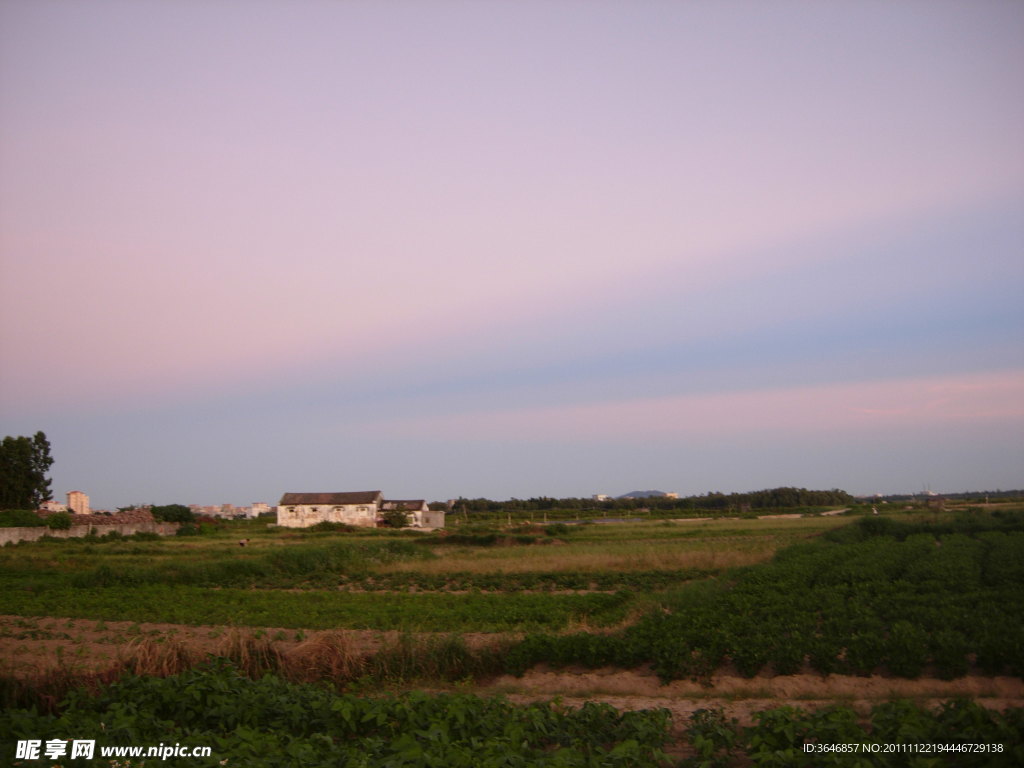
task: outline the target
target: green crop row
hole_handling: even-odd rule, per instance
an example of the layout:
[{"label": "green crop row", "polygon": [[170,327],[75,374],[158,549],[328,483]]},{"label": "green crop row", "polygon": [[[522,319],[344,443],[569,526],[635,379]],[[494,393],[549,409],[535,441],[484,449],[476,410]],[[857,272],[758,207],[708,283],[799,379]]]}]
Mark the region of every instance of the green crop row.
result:
[{"label": "green crop row", "polygon": [[[589,568],[579,571],[481,572],[477,570],[439,573],[416,567],[439,559],[437,554],[417,542],[435,543],[461,540],[460,536],[400,539],[289,540],[285,545],[238,546],[237,541],[210,541],[198,546],[145,534],[127,538],[118,536],[24,544],[0,550],[0,577],[12,584],[45,584],[49,588],[69,587],[84,589],[156,585],[176,585],[218,588],[259,588],[316,589],[337,586],[353,590],[486,591],[618,590],[659,591],[691,579],[705,577],[713,571],[690,568],[670,568],[622,572],[612,569]],[[391,570],[400,563],[402,570]]]},{"label": "green crop row", "polygon": [[212,747],[210,757],[162,761],[161,765],[215,766],[234,765],[250,768],[282,768],[335,765],[371,767],[400,766],[490,767],[545,766],[564,768],[591,766],[650,768],[667,764],[663,750],[671,720],[667,711],[619,712],[607,705],[590,703],[577,711],[549,703],[515,706],[502,699],[486,699],[464,694],[432,695],[413,693],[395,697],[367,698],[339,694],[321,686],[292,684],[270,675],[252,681],[224,663],[217,662],[167,678],[129,677],[97,692],[71,694],[59,715],[40,714],[35,710],[8,710],[0,728],[4,762],[12,760],[17,740],[96,738],[97,758],[72,765],[110,766],[111,762],[99,758],[100,747],[164,743]]},{"label": "green crop row", "polygon": [[657,592],[690,580],[708,577],[713,571],[694,569],[667,569],[661,570],[626,572],[534,572],[512,573],[473,573],[469,572],[435,573],[402,572],[380,573],[342,577],[340,583],[343,587],[367,591],[401,591],[415,589],[421,591],[470,591],[475,590],[500,592],[573,590],[578,591],[587,590],[610,591],[628,589],[643,592]]},{"label": "green crop row", "polygon": [[364,574],[373,568],[407,560],[417,561],[436,558],[429,550],[416,546],[409,540],[394,539],[303,543],[287,546],[258,549],[240,548],[193,552],[189,550],[168,548],[164,542],[147,540],[115,542],[100,546],[79,540],[61,547],[58,569],[53,568],[54,553],[47,547],[19,548],[15,550],[0,550],[0,573],[15,576],[35,572],[49,576],[66,574],[65,584],[79,588],[97,588],[162,584],[220,587],[289,587],[334,585],[345,575]]},{"label": "green crop row", "polygon": [[827,534],[828,539],[838,542],[852,542],[882,536],[901,541],[912,535],[926,532],[936,536],[958,533],[972,535],[988,531],[1011,532],[1024,530],[1024,511],[1016,510],[997,510],[990,513],[974,509],[959,513],[949,519],[935,520],[924,524],[919,521],[903,520],[888,516],[872,516],[861,519],[854,525],[835,529]]},{"label": "green crop row", "polygon": [[112,586],[103,588],[74,588],[41,582],[15,586],[0,580],[0,613],[27,616],[60,616],[91,619],[192,624],[219,624],[310,629],[338,628],[451,632],[491,632],[547,629],[555,631],[572,621],[585,621],[598,625],[614,624],[624,619],[632,598],[627,592],[559,595],[545,594],[414,594],[352,593],[335,590],[304,590],[300,591],[221,589],[171,585]]},{"label": "green crop row", "polygon": [[[495,532],[473,533],[463,533],[448,533],[443,536],[419,539],[418,543],[426,544],[432,546],[461,546],[484,547],[507,546],[549,545],[556,542],[555,538],[526,533],[501,533]],[[568,531],[568,526],[562,524],[559,528]],[[553,526],[549,527],[554,530]]]},{"label": "green crop row", "polygon": [[849,707],[832,707],[812,712],[794,707],[781,707],[756,713],[754,725],[744,728],[726,717],[721,710],[698,710],[692,717],[685,736],[696,754],[682,764],[694,768],[725,768],[736,765],[750,765],[759,768],[791,768],[829,766],[852,768],[885,768],[946,766],[995,768],[1024,765],[1024,710],[1018,708],[995,713],[969,701],[956,699],[930,711],[905,701],[886,702],[873,707],[867,722]]},{"label": "green crop row", "polygon": [[684,768],[843,766],[851,768],[914,768],[926,766],[1016,766],[1024,764],[1024,709],[994,712],[964,700],[949,701],[932,710],[901,701],[876,704],[866,718],[847,707],[832,707],[812,712],[793,707],[777,707],[754,714],[754,724],[743,728],[720,710],[698,710],[673,744],[670,714],[664,709],[626,712],[592,701],[575,710],[552,702],[516,706],[504,699],[458,694],[430,695],[418,692],[369,698],[337,692],[322,685],[292,683],[268,674],[253,680],[223,660],[211,660],[202,666],[164,678],[128,676],[104,686],[73,690],[53,713],[11,706],[0,720],[0,761],[17,766],[16,743],[28,741],[95,739],[94,759],[63,761],[70,766],[107,766],[119,764],[101,756],[103,748],[161,744],[211,748],[209,756],[128,762],[205,768],[236,765],[251,768],[296,768],[314,765],[359,766],[363,768],[414,766],[540,768],[668,768],[668,751],[686,756],[674,764]]},{"label": "green crop row", "polygon": [[813,542],[784,549],[771,563],[741,570],[731,582],[699,582],[662,594],[659,607],[619,634],[591,638],[538,635],[529,638],[509,655],[510,668],[518,673],[539,662],[631,667],[648,661],[664,680],[705,677],[729,662],[744,676],[753,676],[767,667],[780,674],[795,674],[806,662],[821,673],[869,674],[880,670],[912,679],[930,667],[942,678],[955,678],[969,671],[971,658],[983,673],[1024,675],[1024,533],[991,531],[972,536],[957,533],[937,537],[926,533],[909,534],[903,541],[879,535],[851,543]]}]

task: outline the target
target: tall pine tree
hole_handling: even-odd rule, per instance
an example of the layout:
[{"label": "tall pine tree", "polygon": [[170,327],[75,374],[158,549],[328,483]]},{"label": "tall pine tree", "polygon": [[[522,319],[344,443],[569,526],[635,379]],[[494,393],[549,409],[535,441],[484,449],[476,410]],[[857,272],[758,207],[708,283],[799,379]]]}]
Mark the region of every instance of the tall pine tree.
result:
[{"label": "tall pine tree", "polygon": [[51,479],[46,474],[53,462],[50,452],[50,443],[43,432],[39,431],[31,438],[23,436],[13,437],[7,435],[0,444],[0,509],[37,509],[41,503],[51,497]]}]

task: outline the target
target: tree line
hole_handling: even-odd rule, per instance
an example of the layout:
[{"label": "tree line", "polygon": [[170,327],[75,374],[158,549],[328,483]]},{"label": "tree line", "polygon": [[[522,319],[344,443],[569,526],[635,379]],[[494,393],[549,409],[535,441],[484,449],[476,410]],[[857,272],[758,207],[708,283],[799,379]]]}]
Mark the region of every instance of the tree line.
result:
[{"label": "tree line", "polygon": [[[505,513],[562,510],[609,512],[623,512],[644,509],[662,511],[735,511],[805,507],[822,507],[853,504],[854,496],[840,489],[814,490],[792,487],[779,487],[757,491],[727,494],[715,492],[678,498],[658,496],[607,499],[599,501],[592,498],[571,497],[559,498],[546,496],[498,501],[482,498],[455,500],[450,509],[457,512],[490,512]],[[448,505],[442,502],[435,502],[430,505],[432,509],[446,509]]]}]

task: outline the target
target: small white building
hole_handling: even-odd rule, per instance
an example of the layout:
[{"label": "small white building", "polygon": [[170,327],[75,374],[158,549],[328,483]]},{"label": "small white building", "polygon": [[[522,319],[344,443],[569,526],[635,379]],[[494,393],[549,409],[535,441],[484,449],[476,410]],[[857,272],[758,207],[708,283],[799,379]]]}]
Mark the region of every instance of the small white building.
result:
[{"label": "small white building", "polygon": [[384,500],[382,504],[382,511],[401,510],[406,512],[410,527],[426,530],[432,530],[443,528],[445,524],[445,512],[441,510],[436,511],[430,510],[426,500]]},{"label": "small white building", "polygon": [[321,522],[333,522],[364,527],[377,527],[383,511],[400,510],[406,512],[410,527],[425,530],[432,530],[445,527],[445,511],[431,511],[425,500],[384,500],[381,491],[360,492],[312,493],[284,493],[277,508],[277,522],[279,526],[300,528],[309,527]]},{"label": "small white building", "polygon": [[284,493],[277,508],[277,524],[286,527],[309,527],[321,522],[333,522],[366,527],[376,527],[378,515],[383,500],[382,491],[314,493]]}]

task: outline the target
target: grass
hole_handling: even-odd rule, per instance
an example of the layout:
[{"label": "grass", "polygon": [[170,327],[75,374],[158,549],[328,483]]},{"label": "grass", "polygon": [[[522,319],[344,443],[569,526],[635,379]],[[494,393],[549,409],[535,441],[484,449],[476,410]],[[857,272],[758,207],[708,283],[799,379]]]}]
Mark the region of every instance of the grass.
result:
[{"label": "grass", "polygon": [[201,645],[169,635],[140,636],[121,644],[113,658],[101,665],[89,664],[58,647],[55,652],[55,664],[46,664],[46,658],[39,658],[28,668],[7,663],[0,664],[0,703],[6,706],[39,705],[50,712],[72,687],[94,688],[98,683],[128,674],[138,676],[169,677],[197,667],[212,658],[228,660],[241,673],[255,680],[269,673],[289,681],[327,683],[339,689],[358,689],[373,693],[389,686],[418,682],[433,684],[459,684],[496,676],[503,672],[503,655],[511,641],[498,641],[470,648],[461,636],[453,634],[417,635],[406,633],[379,636],[375,644],[360,643],[342,631],[319,632],[310,638],[296,637],[294,643],[283,637],[271,638],[264,632],[232,628],[217,636],[215,643]]},{"label": "grass", "polygon": [[307,629],[342,628],[436,632],[495,632],[563,628],[571,621],[585,618],[598,626],[620,622],[627,610],[628,598],[616,595],[484,594],[405,594],[353,593],[331,590],[278,591],[274,590],[214,589],[188,586],[144,585],[98,589],[50,588],[37,593],[10,589],[0,590],[0,613],[30,616],[57,616],[110,621],[119,620],[197,625],[219,624]]},{"label": "grass", "polygon": [[436,535],[381,535],[376,532],[349,534],[298,534],[288,531],[245,531],[251,540],[246,548],[237,547],[237,534],[228,531],[206,537],[168,538],[158,541],[112,541],[64,540],[0,548],[0,580],[9,587],[38,591],[68,585],[78,588],[177,584],[208,587],[323,588],[369,576],[391,573],[451,574],[456,573],[629,572],[690,569],[715,571],[765,562],[782,546],[843,524],[842,518],[809,518],[779,521],[722,520],[699,522],[644,522],[609,525],[566,526],[568,533],[551,543],[528,546],[439,545],[445,540]]},{"label": "grass", "polygon": [[569,526],[569,532],[558,544],[529,547],[445,547],[437,558],[419,562],[399,561],[374,568],[374,572],[467,573],[595,572],[610,571],[625,572],[686,569],[721,570],[757,564],[769,560],[779,548],[849,523],[841,517],[814,517],[788,520],[714,520],[695,522],[647,521],[627,523]]},{"label": "grass", "polygon": [[[443,534],[364,530],[353,533],[318,533],[268,528],[262,523],[233,523],[210,535],[152,540],[54,540],[0,548],[0,613],[94,619],[315,629],[344,628],[453,632],[561,630],[570,625],[607,626],[617,624],[664,589],[684,582],[767,562],[782,548],[850,523],[850,518],[809,516],[791,519],[638,520],[624,523],[557,526],[557,543],[521,545],[548,539],[544,526],[514,528],[516,546],[441,545]],[[632,596],[563,594],[567,590],[587,590],[599,582],[608,591],[630,588]],[[477,524],[461,528],[483,540],[496,528]],[[475,590],[507,589],[506,593],[475,594]],[[543,574],[571,576],[544,583]],[[249,538],[248,547],[238,547],[238,538]]]},{"label": "grass", "polygon": [[[14,661],[0,663],[0,704],[53,712],[74,686],[95,690],[124,671],[143,676],[137,682],[189,672],[214,654],[256,680],[308,681],[369,697],[406,687],[465,687],[508,671],[521,645],[544,643],[548,651],[522,664],[634,668],[646,659],[656,671],[677,658],[700,661],[699,641],[726,629],[732,616],[752,616],[765,605],[766,633],[779,635],[770,618],[785,618],[785,610],[771,608],[772,590],[754,590],[758,576],[778,586],[780,604],[828,605],[801,595],[805,582],[861,578],[868,547],[851,560],[830,561],[821,568],[796,568],[812,550],[853,546],[844,529],[822,541],[789,546],[849,524],[849,517],[635,522],[610,525],[580,525],[535,537],[554,536],[565,543],[505,546],[441,545],[437,535],[360,532],[349,534],[276,531],[250,526],[206,536],[155,541],[45,542],[0,549],[0,613],[12,614],[0,634]],[[783,676],[686,694],[705,703],[779,697]],[[985,537],[995,552],[984,561],[985,575],[1003,574],[1007,590],[1019,588],[1019,559],[1007,533]],[[949,624],[964,606],[951,603],[952,590],[910,595],[897,618],[911,618],[934,608]],[[956,536],[929,550],[932,569],[915,571],[914,584],[955,578]],[[948,695],[956,684],[980,699],[1003,690],[993,680],[990,688],[978,687],[977,680],[929,681],[927,696]],[[729,662],[760,626],[756,621],[737,624],[728,635]],[[925,688],[894,685],[870,698],[922,696]],[[310,717],[289,693],[273,716],[278,729],[282,712],[296,711],[302,723]],[[938,522],[954,513],[892,514],[899,521]],[[840,607],[871,607],[867,593],[839,603]],[[462,636],[469,632],[506,632],[499,641]],[[137,622],[165,622],[200,626],[152,629]],[[786,563],[797,569],[788,582],[775,578]],[[52,644],[68,638],[54,666]],[[226,702],[237,696],[234,688],[215,692]],[[112,643],[89,635],[109,628]],[[593,695],[601,694],[604,677],[594,677]],[[95,653],[91,667],[81,653],[87,646]],[[483,539],[493,528],[468,531]],[[790,698],[817,698],[802,689]],[[1004,604],[1019,603],[1016,593],[1008,593]],[[29,679],[21,671],[29,666],[37,670]],[[607,593],[586,594],[596,584]],[[959,732],[951,720],[946,732]]]},{"label": "grass", "polygon": [[742,540],[723,538],[716,540],[682,539],[612,539],[601,541],[575,541],[562,545],[482,548],[458,547],[445,548],[444,557],[420,562],[398,562],[373,570],[378,573],[388,572],[451,573],[603,572],[608,571],[624,572],[685,569],[720,570],[759,563],[770,560],[779,545],[771,539]]},{"label": "grass", "polygon": [[[488,632],[561,631],[570,626],[605,627],[618,625],[649,603],[650,590],[663,589],[675,571],[681,580],[767,560],[791,536],[803,536],[835,523],[787,521],[788,526],[756,521],[717,521],[713,524],[641,522],[610,526],[570,526],[557,544],[522,546],[429,546],[438,536],[367,533],[349,534],[310,534],[248,527],[249,546],[237,547],[238,532],[155,541],[87,540],[34,543],[0,549],[0,613],[27,616],[57,616],[96,620],[277,627],[297,630],[341,628],[435,632]],[[388,575],[430,577],[457,574],[468,577],[451,581],[453,588],[471,591],[451,594],[443,580],[434,592],[364,592]],[[611,591],[630,587],[632,594],[551,594],[538,591],[591,589],[589,574]],[[575,576],[560,586],[534,587],[542,574]],[[615,574],[642,576],[661,571],[661,578],[620,582],[603,577]],[[499,590],[503,587],[528,591],[478,594],[475,589]],[[501,578],[516,573],[532,577],[504,583]],[[771,534],[751,536],[760,524]]]},{"label": "grass", "polygon": [[669,538],[673,539],[735,537],[749,536],[764,537],[791,537],[795,535],[813,535],[850,523],[841,516],[833,517],[812,516],[797,518],[740,519],[736,518],[656,520],[614,524],[598,524],[577,526],[578,531],[571,534],[574,540],[600,541],[626,538],[635,539]]}]

